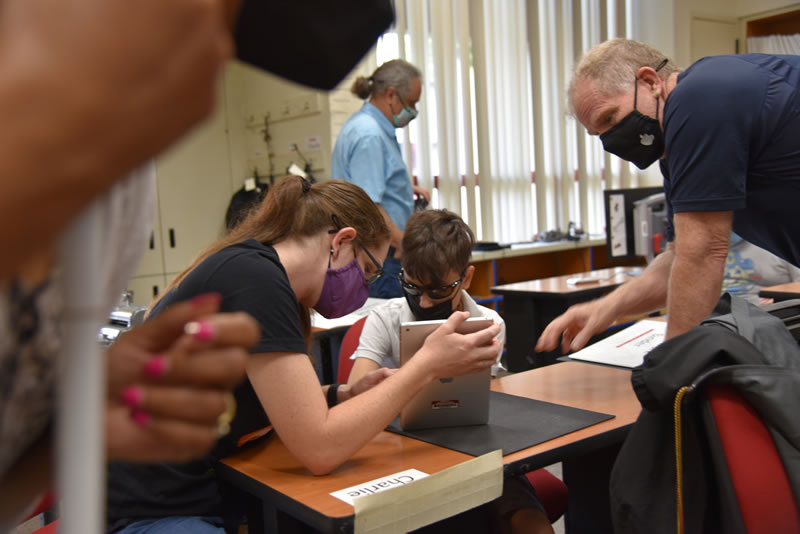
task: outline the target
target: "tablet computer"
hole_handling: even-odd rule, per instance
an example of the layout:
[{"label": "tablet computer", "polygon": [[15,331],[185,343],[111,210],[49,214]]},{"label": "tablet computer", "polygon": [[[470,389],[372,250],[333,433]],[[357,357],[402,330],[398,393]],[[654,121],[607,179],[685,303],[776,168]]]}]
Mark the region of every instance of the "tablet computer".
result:
[{"label": "tablet computer", "polygon": [[[411,401],[404,406],[400,414],[400,426],[404,430],[486,424],[489,416],[489,396],[491,376],[491,370],[488,368],[475,374],[438,379],[424,386]],[[443,324],[444,320],[418,321],[400,323],[400,360],[401,366],[411,359],[422,346],[427,336]],[[493,325],[491,318],[476,317],[468,319],[460,325],[457,331],[464,334],[478,331]]]}]

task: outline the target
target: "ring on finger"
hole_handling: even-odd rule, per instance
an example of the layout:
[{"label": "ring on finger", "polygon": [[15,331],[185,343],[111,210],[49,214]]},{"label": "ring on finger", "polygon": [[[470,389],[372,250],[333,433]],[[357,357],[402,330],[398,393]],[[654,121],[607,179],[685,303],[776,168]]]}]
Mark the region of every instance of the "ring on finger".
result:
[{"label": "ring on finger", "polygon": [[224,398],[226,407],[225,411],[217,418],[217,427],[216,429],[218,437],[222,437],[228,434],[231,429],[231,423],[235,416],[236,412],[236,401],[234,396],[231,392],[226,393]]}]

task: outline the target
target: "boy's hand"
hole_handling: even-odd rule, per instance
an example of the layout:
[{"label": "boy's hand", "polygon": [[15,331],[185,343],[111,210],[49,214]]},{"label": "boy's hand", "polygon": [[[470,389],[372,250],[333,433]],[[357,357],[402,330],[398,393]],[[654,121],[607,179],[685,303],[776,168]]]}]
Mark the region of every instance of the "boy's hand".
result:
[{"label": "boy's hand", "polygon": [[343,402],[376,386],[382,382],[397,371],[397,369],[380,368],[365,375],[352,385],[348,384],[342,385],[339,390],[339,402]]}]

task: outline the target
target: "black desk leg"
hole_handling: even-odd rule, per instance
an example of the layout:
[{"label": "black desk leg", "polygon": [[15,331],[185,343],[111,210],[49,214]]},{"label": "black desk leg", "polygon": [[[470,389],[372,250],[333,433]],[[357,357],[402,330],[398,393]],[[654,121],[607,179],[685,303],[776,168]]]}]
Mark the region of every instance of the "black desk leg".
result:
[{"label": "black desk leg", "polygon": [[562,470],[564,481],[569,491],[568,507],[565,516],[565,530],[567,534],[581,534],[585,533],[598,534],[614,534],[610,511],[609,484],[611,471],[621,444],[615,444],[577,457],[566,459],[562,462]]},{"label": "black desk leg", "polygon": [[510,372],[520,372],[530,369],[534,366],[532,360],[531,355],[534,351],[538,331],[536,325],[532,324],[535,319],[534,305],[531,299],[519,297],[515,295],[505,294],[503,304],[503,317],[506,324],[507,339],[506,337],[507,358],[506,365]]},{"label": "black desk leg", "polygon": [[321,375],[320,379],[323,384],[330,384],[334,382],[333,367],[333,359],[331,341],[331,336],[325,332],[317,336],[317,340],[319,345],[319,353],[321,368]]},{"label": "black desk leg", "polygon": [[506,364],[509,371],[514,372],[520,372],[556,363],[557,358],[561,356],[560,346],[555,351],[539,353],[534,350],[539,337],[550,321],[562,313],[565,308],[562,303],[557,302],[547,305],[528,296],[521,296],[505,294],[503,304],[503,317],[506,324],[507,338],[506,342],[507,350],[507,359]]}]

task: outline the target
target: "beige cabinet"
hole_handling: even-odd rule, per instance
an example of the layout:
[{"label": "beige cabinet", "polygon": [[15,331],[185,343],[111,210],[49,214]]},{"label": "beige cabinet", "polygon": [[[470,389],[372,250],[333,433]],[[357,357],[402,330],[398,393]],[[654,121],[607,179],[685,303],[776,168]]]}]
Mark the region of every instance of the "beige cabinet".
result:
[{"label": "beige cabinet", "polygon": [[140,306],[148,306],[154,297],[162,292],[166,284],[166,277],[161,273],[156,275],[135,276],[130,279],[127,287],[133,294],[133,304]]},{"label": "beige cabinet", "polygon": [[214,116],[175,147],[157,160],[156,168],[160,223],[160,232],[165,273],[177,273],[188,267],[197,254],[224,234],[224,216],[232,194],[230,175],[230,167],[224,106],[219,106]]},{"label": "beige cabinet", "polygon": [[157,214],[152,234],[136,272],[127,287],[134,291],[134,304],[147,305],[155,295],[162,291],[173,277],[187,267],[201,251],[224,234],[224,216],[232,194],[227,115],[223,89],[221,90],[219,104],[211,117],[156,160],[157,190]]}]

